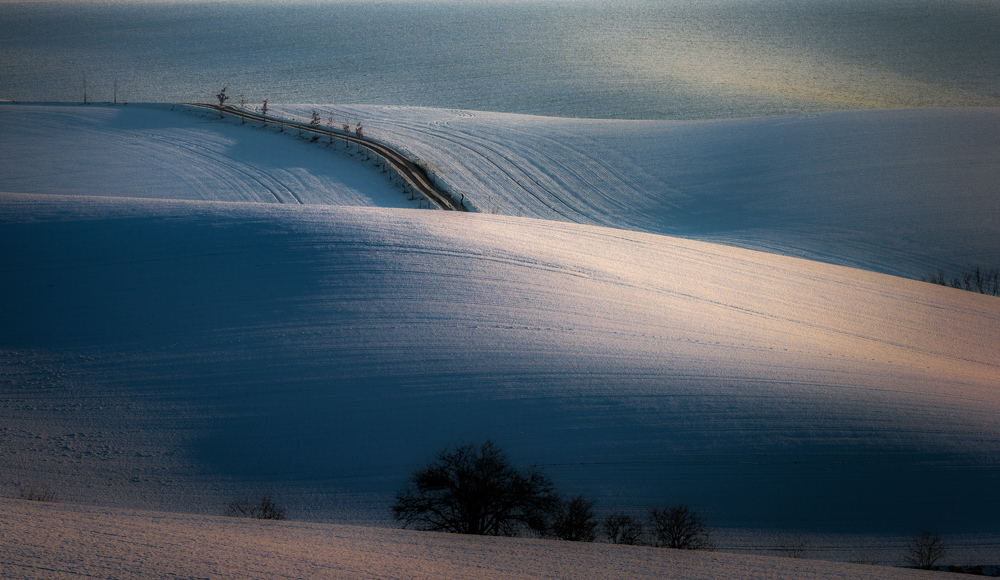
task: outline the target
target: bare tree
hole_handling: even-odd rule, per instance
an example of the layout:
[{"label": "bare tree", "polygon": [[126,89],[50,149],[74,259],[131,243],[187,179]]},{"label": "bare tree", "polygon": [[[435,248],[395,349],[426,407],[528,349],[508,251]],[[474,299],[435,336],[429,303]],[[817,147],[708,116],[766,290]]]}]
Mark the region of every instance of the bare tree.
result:
[{"label": "bare tree", "polygon": [[[226,93],[228,87],[224,87],[216,96],[219,103],[220,108],[225,106],[225,102],[230,98]],[[220,118],[224,117],[223,113],[220,110]]]},{"label": "bare tree", "polygon": [[261,112],[261,116],[264,118],[263,121],[263,126],[266,127],[266,117],[268,110],[268,100],[264,99],[262,106]]},{"label": "bare tree", "polygon": [[329,137],[329,144],[332,145],[333,143],[333,136],[332,132],[334,127],[334,118],[331,112],[327,119],[327,126],[330,132]]},{"label": "bare tree", "polygon": [[[311,113],[311,117],[309,122],[310,126],[318,129],[321,125],[321,118],[319,112],[313,109]],[[311,141],[316,142],[319,138],[319,134],[314,132]]]},{"label": "bare tree", "polygon": [[605,538],[612,544],[635,545],[640,545],[644,544],[644,531],[642,522],[623,512],[617,512],[609,515],[602,524],[602,531]]},{"label": "bare tree", "polygon": [[[342,129],[345,134],[349,135],[351,131],[349,120],[345,118],[344,122],[342,124]],[[345,148],[349,149],[350,141],[345,139]]]},{"label": "bare tree", "polygon": [[715,548],[715,544],[709,539],[709,530],[700,515],[685,504],[663,508],[648,508],[649,520],[653,527],[653,533],[655,540],[655,545],[666,548],[696,550],[711,550]]},{"label": "bare tree", "polygon": [[561,502],[549,530],[549,535],[562,540],[592,542],[596,539],[598,522],[596,521],[593,508],[594,502],[590,500],[586,500],[581,494],[569,500]]},{"label": "bare tree", "polygon": [[918,535],[912,538],[907,548],[906,560],[919,569],[929,570],[947,554],[947,547],[942,538],[938,535],[925,530]]},{"label": "bare tree", "polygon": [[361,122],[359,121],[356,125],[355,129],[355,133],[356,135],[359,139],[363,139],[364,138],[363,129]]},{"label": "bare tree", "polygon": [[279,520],[285,519],[286,511],[274,503],[270,495],[264,493],[257,501],[250,497],[240,498],[229,503],[223,511],[224,516],[256,519]]},{"label": "bare tree", "polygon": [[244,113],[246,106],[247,102],[244,95],[242,93],[239,97],[239,104],[241,116],[241,124],[245,124],[245,117]]},{"label": "bare tree", "polygon": [[439,452],[435,460],[412,474],[407,486],[397,494],[392,510],[395,519],[402,522],[404,528],[411,527],[422,530],[494,536],[515,536],[524,529],[540,534],[546,530],[549,519],[560,503],[550,478],[536,468],[518,469],[511,464],[507,455],[489,439],[479,447],[469,444]]},{"label": "bare tree", "polygon": [[799,534],[782,536],[778,540],[778,544],[774,549],[783,555],[790,558],[800,558],[806,550],[809,544],[809,540],[804,536]]}]

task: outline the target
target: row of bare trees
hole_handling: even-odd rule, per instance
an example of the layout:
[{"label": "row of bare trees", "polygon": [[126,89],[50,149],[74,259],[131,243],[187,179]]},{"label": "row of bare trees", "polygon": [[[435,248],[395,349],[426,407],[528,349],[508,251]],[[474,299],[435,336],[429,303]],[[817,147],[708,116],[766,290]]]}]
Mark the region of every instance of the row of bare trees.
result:
[{"label": "row of bare trees", "polygon": [[920,279],[923,281],[993,296],[1000,296],[1000,269],[984,269],[977,265],[956,276],[947,276],[943,270]]},{"label": "row of bare trees", "polygon": [[[349,135],[353,132],[358,138],[364,138],[364,129],[360,121],[355,123],[353,129],[349,120],[345,119],[341,125],[341,129],[345,134]],[[227,93],[228,87],[226,86],[221,89],[215,96],[220,108],[225,106],[230,97]],[[316,109],[312,109],[309,125],[318,129],[323,125],[320,113]],[[334,131],[335,121],[332,112],[327,119],[326,125],[330,132],[330,144],[333,144],[333,138],[332,131]],[[239,108],[241,111],[246,110],[247,102],[245,96],[241,94],[239,97]],[[260,110],[262,116],[266,117],[268,110],[268,99],[264,99]],[[312,140],[316,141],[320,138],[316,134]],[[245,117],[241,114],[242,123],[245,123]],[[220,117],[225,116],[220,111]],[[266,120],[263,122],[266,127]]]},{"label": "row of bare trees", "polygon": [[411,475],[408,485],[397,494],[392,509],[395,519],[403,523],[403,528],[496,536],[514,536],[522,533],[571,541],[595,541],[600,536],[610,543],[659,546],[667,548],[701,550],[714,549],[705,520],[687,505],[648,508],[648,529],[641,520],[623,512],[613,513],[600,522],[595,517],[594,502],[581,495],[570,498],[560,497],[548,476],[534,467],[519,469],[512,465],[506,453],[488,439],[479,447],[469,443],[439,452],[435,460]]},{"label": "row of bare trees", "polygon": [[[647,508],[643,519],[621,511],[613,513],[602,520],[595,518],[594,502],[581,495],[566,499],[557,493],[551,480],[536,467],[516,468],[505,452],[490,440],[481,445],[465,444],[440,451],[432,461],[412,474],[406,486],[397,493],[392,509],[393,516],[405,528],[433,531],[498,536],[513,536],[522,534],[566,540],[592,542],[600,539],[612,544],[640,545],[689,550],[712,550],[716,548],[705,520],[687,504]],[[904,558],[914,566],[923,569],[933,569],[948,551],[940,536],[926,531],[912,538]],[[808,547],[808,540],[801,536],[785,536],[774,549],[788,557],[800,557]]]}]

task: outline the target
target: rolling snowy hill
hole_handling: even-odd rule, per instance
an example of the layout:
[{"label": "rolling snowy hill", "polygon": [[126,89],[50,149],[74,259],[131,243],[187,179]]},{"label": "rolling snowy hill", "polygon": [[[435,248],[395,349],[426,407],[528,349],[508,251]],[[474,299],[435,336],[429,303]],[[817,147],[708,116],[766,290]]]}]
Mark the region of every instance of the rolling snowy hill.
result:
[{"label": "rolling snowy hill", "polygon": [[[774,236],[773,253],[639,231],[554,220],[355,206],[406,203],[375,168],[288,136],[158,108],[51,107],[3,105],[0,213],[0,441],[3,488],[44,484],[69,503],[213,514],[237,494],[270,490],[297,520],[388,525],[391,496],[435,451],[452,443],[494,437],[518,462],[542,466],[563,492],[595,498],[602,513],[623,508],[640,516],[647,505],[690,502],[717,527],[904,535],[922,527],[967,534],[978,558],[1000,555],[994,526],[1000,513],[1000,398],[997,393],[1000,312],[997,299],[859,269],[781,255],[800,242],[849,263],[908,255],[909,264],[928,264],[935,247],[928,243],[908,254],[889,229],[865,230],[863,214],[847,209],[807,243],[778,228],[753,235]],[[991,219],[987,162],[979,160],[955,218],[940,222],[955,232],[944,254],[974,258],[975,227],[958,228],[975,213],[980,225]],[[658,205],[634,197],[617,212],[589,209],[586,222],[632,219],[631,208]],[[495,189],[477,193],[528,213],[536,202],[507,193],[500,178]],[[432,167],[441,179],[488,179],[486,171]],[[926,164],[940,184],[960,180],[954,165]],[[603,187],[580,191],[578,208],[596,207]],[[915,209],[899,223],[912,229],[933,217]],[[783,131],[813,131],[816,121],[795,117]],[[796,229],[809,234],[808,202],[801,202]],[[568,134],[597,122],[565,120]],[[792,190],[776,187],[775,212]],[[637,211],[638,223],[669,212]],[[551,169],[553,176],[575,172],[568,164]],[[956,112],[989,119],[993,111]],[[485,159],[469,153],[469,168]]]},{"label": "rolling snowy hill", "polygon": [[943,269],[953,272],[977,264],[990,268],[1000,264],[998,177],[1000,173],[1000,109],[930,109],[874,110],[712,121],[635,121],[543,118],[521,115],[433,109],[365,106],[298,105],[277,108],[283,114],[305,120],[312,109],[363,122],[369,135],[402,148],[431,168],[441,182],[470,198],[482,211],[600,225],[712,241],[915,278]]}]

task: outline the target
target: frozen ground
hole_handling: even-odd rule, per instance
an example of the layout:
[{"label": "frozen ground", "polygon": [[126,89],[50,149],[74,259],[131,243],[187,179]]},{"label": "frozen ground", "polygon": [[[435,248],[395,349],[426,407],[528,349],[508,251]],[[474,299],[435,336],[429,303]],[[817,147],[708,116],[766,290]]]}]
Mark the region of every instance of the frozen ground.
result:
[{"label": "frozen ground", "polygon": [[0,538],[0,570],[6,580],[96,577],[122,580],[171,577],[232,579],[255,578],[294,579],[324,578],[357,580],[372,579],[442,580],[491,579],[652,579],[675,580],[742,579],[801,580],[819,579],[884,580],[932,578],[940,573],[876,566],[717,553],[701,553],[626,546],[600,545],[513,538],[477,538],[401,530],[296,522],[261,522],[200,516],[65,505],[43,505],[0,499]]},{"label": "frozen ground", "polygon": [[218,122],[219,115],[178,105],[32,105],[0,103],[0,190],[9,192],[175,199],[394,207],[417,207],[417,203],[408,201],[381,171],[355,160],[338,146],[339,155],[304,140],[262,129],[260,125]]},{"label": "frozen ground", "polygon": [[996,299],[873,273],[694,241],[547,221],[438,212],[8,194],[1,198],[0,300],[12,305],[1,328],[5,482],[56,486],[67,501],[213,513],[238,491],[266,488],[279,495],[296,519],[386,523],[391,495],[435,450],[455,441],[494,437],[522,462],[542,464],[564,491],[592,495],[603,509],[640,510],[650,502],[690,501],[718,525],[900,532],[931,523],[954,532],[995,529],[998,434]]},{"label": "frozen ground", "polygon": [[955,272],[975,264],[993,268],[1000,263],[1000,238],[995,235],[1000,223],[1000,108],[875,110],[713,121],[640,121],[565,119],[457,110],[366,106],[299,105],[275,108],[281,113],[306,118],[312,108],[363,122],[369,135],[403,148],[430,167],[441,182],[470,198],[482,211],[599,225],[713,241],[916,278],[944,269]]},{"label": "frozen ground", "polygon": [[[30,156],[1,140],[0,201],[0,302],[6,305],[0,330],[0,487],[47,486],[71,503],[213,515],[235,495],[271,491],[295,520],[387,525],[390,499],[409,473],[446,444],[494,437],[519,462],[542,465],[564,492],[594,497],[602,513],[621,508],[639,515],[651,503],[690,502],[718,528],[764,530],[760,539],[721,530],[724,548],[766,550],[779,532],[809,532],[830,559],[898,560],[900,539],[925,526],[950,535],[962,564],[1000,562],[996,525],[1000,512],[1000,401],[997,390],[1000,313],[996,299],[867,271],[676,237],[572,223],[509,216],[358,207],[332,193],[314,205],[239,202],[256,187],[218,156],[192,170],[187,148],[171,145],[156,156],[143,157],[148,140],[135,128],[144,115],[129,113],[135,176],[120,179],[117,164],[93,172],[91,163],[108,163],[120,137],[102,139],[94,121],[126,108],[26,107],[42,116],[67,113],[96,144],[52,152],[60,131],[2,129],[36,152]],[[165,134],[188,124],[217,153],[234,139],[252,150],[291,148],[302,155],[285,161],[315,176],[329,159],[353,160],[283,136],[170,111],[138,108]],[[138,199],[118,182],[146,183],[177,199]],[[214,182],[207,197],[228,203],[188,199],[183,180]],[[377,170],[351,165],[346,173],[382,179]],[[848,532],[869,540],[831,550]],[[30,165],[51,167],[33,180],[23,176]],[[872,535],[894,539],[871,555]],[[332,168],[327,184],[347,180]],[[305,149],[322,156],[307,166]]]}]

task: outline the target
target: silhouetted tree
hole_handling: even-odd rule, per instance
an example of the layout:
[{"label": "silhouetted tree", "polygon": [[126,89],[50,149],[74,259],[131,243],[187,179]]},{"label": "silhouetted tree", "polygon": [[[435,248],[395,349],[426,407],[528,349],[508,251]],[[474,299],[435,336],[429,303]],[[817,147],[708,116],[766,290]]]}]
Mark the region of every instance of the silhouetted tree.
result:
[{"label": "silhouetted tree", "polygon": [[585,499],[581,494],[569,500],[561,502],[549,530],[549,535],[559,539],[570,541],[581,541],[592,542],[596,539],[598,522],[596,521],[593,509],[594,502]]},{"label": "silhouetted tree", "polygon": [[264,117],[263,124],[262,126],[266,127],[266,117],[268,110],[268,100],[264,99],[261,110],[261,116]]},{"label": "silhouetted tree", "polygon": [[223,515],[230,517],[235,517],[256,519],[279,520],[285,519],[285,510],[274,503],[270,495],[264,494],[257,501],[250,497],[246,497],[235,500],[229,503],[224,510]]},{"label": "silhouetted tree", "polygon": [[[309,122],[310,126],[318,129],[321,125],[321,118],[319,114],[314,108],[311,113],[311,117]],[[314,132],[311,141],[316,142],[319,138],[319,134]]]},{"label": "silhouetted tree", "polygon": [[[219,103],[220,108],[224,106],[229,97],[226,93],[228,87],[224,87],[216,96]],[[220,118],[224,117],[223,113],[220,110]]]},{"label": "silhouetted tree", "polygon": [[605,538],[612,544],[635,545],[642,545],[644,543],[644,531],[642,522],[623,512],[616,512],[608,516],[604,521],[602,525],[602,531]]},{"label": "silhouetted tree", "polygon": [[906,560],[918,568],[928,570],[934,567],[936,563],[942,559],[947,553],[947,547],[945,543],[939,535],[927,531],[923,531],[918,535],[912,538],[907,548]]},{"label": "silhouetted tree", "polygon": [[395,519],[402,522],[404,528],[411,527],[423,530],[494,536],[515,536],[523,529],[541,534],[546,530],[549,518],[559,506],[559,499],[549,478],[536,468],[518,469],[511,465],[507,454],[488,439],[479,447],[469,444],[439,452],[435,460],[412,474],[408,485],[397,494],[392,510]]},{"label": "silhouetted tree", "polygon": [[709,531],[703,519],[686,504],[663,508],[648,508],[649,520],[653,527],[653,534],[656,546],[675,549],[702,550],[711,550],[715,548],[715,544],[709,539]]}]

